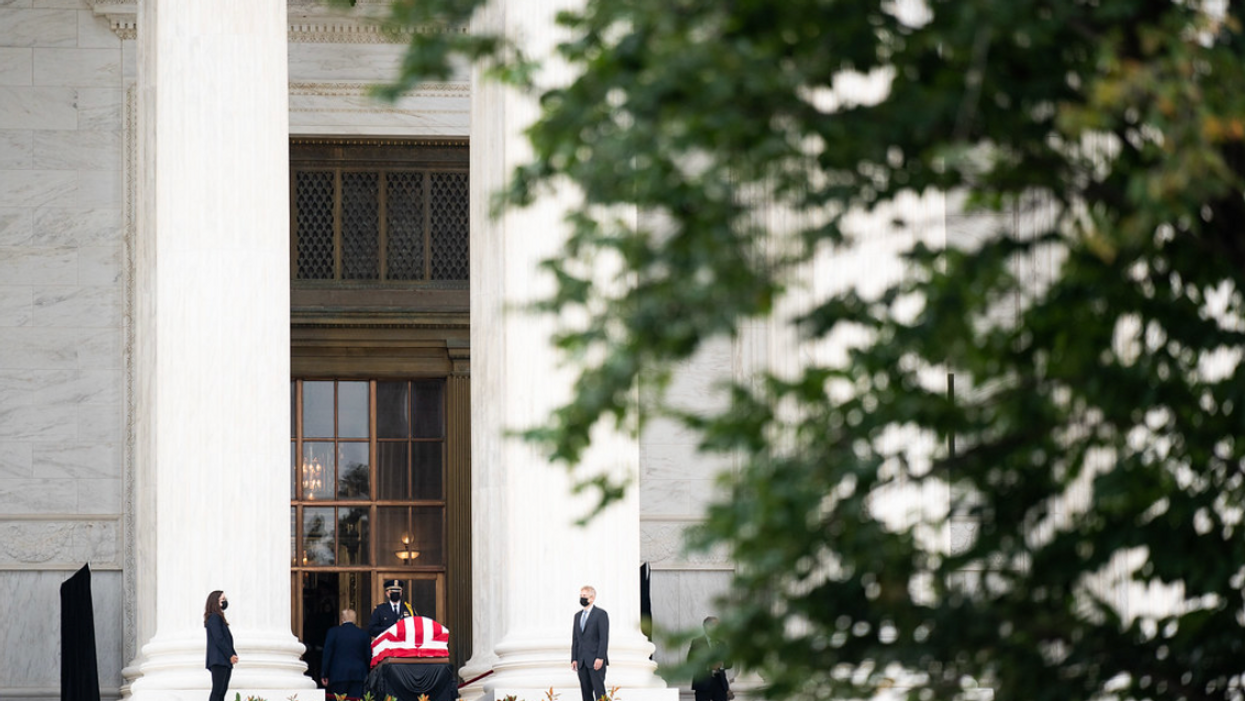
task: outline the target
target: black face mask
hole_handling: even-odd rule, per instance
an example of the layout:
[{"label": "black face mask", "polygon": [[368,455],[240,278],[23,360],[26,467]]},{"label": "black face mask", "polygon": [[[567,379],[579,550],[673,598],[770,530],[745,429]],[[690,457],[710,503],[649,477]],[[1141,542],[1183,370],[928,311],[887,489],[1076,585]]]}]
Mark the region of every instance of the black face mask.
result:
[{"label": "black face mask", "polygon": [[230,602],[226,601],[221,601],[220,603],[220,607],[222,611],[227,609]]},{"label": "black face mask", "polygon": [[583,597],[581,596],[579,600],[581,607],[587,607],[589,604],[589,600],[587,597]]},{"label": "black face mask", "polygon": [[401,594],[398,592],[391,592],[388,597],[390,601],[396,603],[401,600]]}]

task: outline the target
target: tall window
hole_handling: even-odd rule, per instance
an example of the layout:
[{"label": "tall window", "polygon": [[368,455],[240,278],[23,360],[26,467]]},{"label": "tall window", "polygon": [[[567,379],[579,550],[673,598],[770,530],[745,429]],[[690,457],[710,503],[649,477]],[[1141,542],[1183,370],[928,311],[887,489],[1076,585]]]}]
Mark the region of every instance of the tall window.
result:
[{"label": "tall window", "polygon": [[361,628],[379,597],[382,579],[403,579],[408,600],[419,613],[442,621],[446,605],[446,434],[445,381],[441,379],[391,380],[303,380],[291,383],[292,418],[291,435],[291,563],[295,596],[302,595],[302,639],[308,647],[308,665],[319,667],[318,652],[328,628],[336,624],[339,609],[352,608],[359,612]]}]

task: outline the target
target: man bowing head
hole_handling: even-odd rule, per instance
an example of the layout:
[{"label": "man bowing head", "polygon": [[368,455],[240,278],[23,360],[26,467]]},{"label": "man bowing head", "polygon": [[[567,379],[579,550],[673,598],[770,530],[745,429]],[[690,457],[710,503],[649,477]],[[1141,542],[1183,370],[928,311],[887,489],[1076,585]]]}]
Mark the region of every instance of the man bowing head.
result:
[{"label": "man bowing head", "polygon": [[592,586],[584,586],[580,591],[579,603],[582,610],[575,615],[573,627],[572,644],[572,669],[578,673],[583,701],[597,701],[606,695],[604,682],[608,660],[609,622],[606,611],[594,606],[596,591]]}]

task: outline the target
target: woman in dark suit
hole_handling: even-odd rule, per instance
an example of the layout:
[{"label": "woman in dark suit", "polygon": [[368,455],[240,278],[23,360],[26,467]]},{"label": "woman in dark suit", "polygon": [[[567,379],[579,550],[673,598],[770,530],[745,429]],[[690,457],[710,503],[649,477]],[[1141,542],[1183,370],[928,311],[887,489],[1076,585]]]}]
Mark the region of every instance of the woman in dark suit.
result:
[{"label": "woman in dark suit", "polygon": [[211,672],[212,690],[208,701],[224,701],[233,666],[238,660],[229,627],[224,615],[228,602],[223,591],[215,590],[208,596],[205,607],[204,618],[207,639],[206,654],[206,667]]}]

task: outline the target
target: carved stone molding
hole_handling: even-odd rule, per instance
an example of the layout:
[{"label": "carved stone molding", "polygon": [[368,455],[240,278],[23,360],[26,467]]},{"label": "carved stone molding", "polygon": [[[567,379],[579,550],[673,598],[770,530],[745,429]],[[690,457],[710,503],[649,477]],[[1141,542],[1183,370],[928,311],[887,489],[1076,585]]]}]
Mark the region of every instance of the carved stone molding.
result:
[{"label": "carved stone molding", "polygon": [[23,569],[33,567],[38,570],[63,569],[75,569],[88,561],[95,570],[120,570],[121,539],[120,517],[83,517],[58,516],[58,520],[35,519],[13,520],[0,520],[0,569]]},{"label": "carved stone molding", "polygon": [[[381,20],[387,11],[389,0],[356,0],[354,9],[348,11],[328,6],[325,0],[288,0],[289,41],[301,43],[367,44],[406,43],[412,33],[449,32],[466,32],[465,27],[421,27],[399,32],[389,31],[382,27]],[[106,17],[113,31],[123,40],[136,40],[138,0],[86,0],[96,15]]]},{"label": "carved stone molding", "polygon": [[709,552],[686,552],[684,538],[686,530],[696,525],[697,520],[679,517],[643,517],[641,525],[641,559],[651,564],[654,569],[669,570],[732,570],[734,566],[725,548],[717,548]]}]

